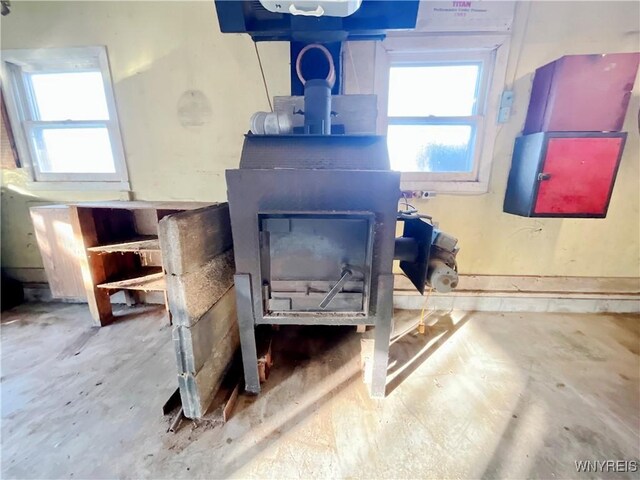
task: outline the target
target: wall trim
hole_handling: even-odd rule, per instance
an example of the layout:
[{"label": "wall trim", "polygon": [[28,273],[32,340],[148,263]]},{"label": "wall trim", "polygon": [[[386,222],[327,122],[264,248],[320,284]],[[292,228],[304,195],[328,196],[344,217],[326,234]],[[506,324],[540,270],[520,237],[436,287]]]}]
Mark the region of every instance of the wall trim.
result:
[{"label": "wall trim", "polygon": [[433,292],[428,296],[421,296],[404,275],[396,274],[394,285],[394,307],[401,309],[469,310],[478,311],[513,312],[624,313],[640,313],[640,277],[588,277],[461,275],[458,287],[454,293],[442,294]]},{"label": "wall trim", "polygon": [[[425,308],[432,310],[455,310],[509,312],[556,312],[579,313],[640,313],[640,277],[581,277],[461,275],[458,287],[455,292],[444,294],[433,292],[428,297],[420,295],[410,282],[407,277],[397,273],[394,277],[394,307],[399,309],[418,310]],[[86,302],[86,300],[68,299],[52,299],[46,283],[25,284],[25,296],[29,301]],[[116,296],[113,303],[124,303],[124,298],[120,301]]]},{"label": "wall trim", "polygon": [[43,267],[10,267],[2,266],[2,271],[8,277],[23,283],[47,283],[45,271]]}]

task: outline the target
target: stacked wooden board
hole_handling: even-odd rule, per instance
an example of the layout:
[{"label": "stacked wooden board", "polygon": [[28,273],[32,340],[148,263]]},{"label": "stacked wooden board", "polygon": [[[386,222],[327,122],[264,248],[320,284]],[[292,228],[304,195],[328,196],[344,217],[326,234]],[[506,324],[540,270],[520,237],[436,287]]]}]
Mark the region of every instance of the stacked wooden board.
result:
[{"label": "stacked wooden board", "polygon": [[176,353],[180,393],[185,417],[195,419],[202,418],[214,397],[239,345],[239,337],[236,316],[235,290],[233,286],[234,263],[228,205],[226,203],[165,216],[159,223],[159,240],[163,255],[163,264],[166,274],[168,304],[173,324],[172,334]]}]

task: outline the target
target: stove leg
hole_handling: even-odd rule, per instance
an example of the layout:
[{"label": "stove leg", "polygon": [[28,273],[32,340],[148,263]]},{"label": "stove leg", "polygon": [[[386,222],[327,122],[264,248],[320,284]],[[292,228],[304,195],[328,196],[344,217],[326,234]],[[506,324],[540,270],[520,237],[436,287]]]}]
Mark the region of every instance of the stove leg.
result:
[{"label": "stove leg", "polygon": [[379,275],[376,321],[374,335],[374,346],[371,388],[370,393],[373,398],[385,398],[390,340],[392,331],[393,317],[393,275]]},{"label": "stove leg", "polygon": [[237,312],[239,331],[243,364],[245,381],[245,390],[250,393],[256,394],[260,393],[260,386],[257,361],[258,362],[256,345],[255,328],[252,305],[250,275],[246,274],[235,274],[234,279],[236,292]]}]

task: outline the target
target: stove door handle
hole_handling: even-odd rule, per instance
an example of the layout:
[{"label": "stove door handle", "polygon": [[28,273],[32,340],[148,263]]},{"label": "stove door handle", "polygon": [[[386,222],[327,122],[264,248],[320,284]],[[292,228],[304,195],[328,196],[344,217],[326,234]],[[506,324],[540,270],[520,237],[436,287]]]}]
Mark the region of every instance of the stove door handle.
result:
[{"label": "stove door handle", "polygon": [[353,274],[349,268],[343,268],[341,277],[333,287],[329,291],[320,304],[320,309],[325,310],[335,297],[341,290],[346,282],[350,279]]}]

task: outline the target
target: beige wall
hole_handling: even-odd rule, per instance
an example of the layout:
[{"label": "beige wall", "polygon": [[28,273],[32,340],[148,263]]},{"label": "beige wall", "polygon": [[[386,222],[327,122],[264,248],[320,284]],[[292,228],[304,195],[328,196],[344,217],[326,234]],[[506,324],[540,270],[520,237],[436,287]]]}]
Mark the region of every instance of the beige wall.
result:
[{"label": "beige wall", "polygon": [[[254,111],[268,108],[254,49],[248,36],[219,34],[213,2],[13,2],[11,15],[2,18],[2,48],[24,48],[107,45],[134,199],[225,200],[224,169],[237,166],[244,132]],[[419,206],[434,215],[442,228],[461,238],[460,269],[464,273],[530,275],[639,276],[640,197],[639,146],[634,116],[639,107],[639,90],[636,86],[625,128],[630,133],[608,216],[605,220],[525,219],[502,213],[502,203],[514,139],[522,128],[534,69],[564,54],[637,51],[639,7],[637,2],[535,2],[518,4],[506,83],[515,89],[516,102],[510,122],[501,127],[497,138],[490,193],[478,196],[440,196]],[[25,183],[25,173],[18,171],[2,172],[2,266],[22,271],[22,277],[37,278],[41,265],[27,214],[27,207],[40,202],[123,197],[121,192],[86,193],[32,191]],[[287,95],[289,88],[288,46],[284,44],[259,44],[271,95]],[[180,97],[191,90],[203,91],[210,114],[201,116],[202,126],[185,126],[185,114],[177,108]]]},{"label": "beige wall", "polygon": [[637,114],[640,107],[640,82],[636,81],[624,129],[629,133],[607,219],[529,219],[502,213],[502,207],[514,141],[523,127],[530,94],[532,75],[536,68],[566,54],[627,52],[640,50],[639,33],[640,4],[636,2],[608,2],[518,2],[507,75],[507,87],[515,90],[515,103],[510,121],[500,128],[496,140],[489,194],[479,196],[441,196],[420,205],[438,219],[442,228],[458,235],[462,243],[459,261],[463,272],[489,274],[581,276],[640,276],[640,171]]},{"label": "beige wall", "polygon": [[[133,198],[145,200],[187,200],[218,201],[227,199],[223,170],[237,166],[244,133],[248,130],[250,116],[255,111],[269,108],[253,44],[246,35],[222,35],[219,30],[213,1],[188,2],[142,1],[118,2],[47,2],[13,2],[11,14],[1,20],[1,49],[107,45]],[[121,192],[57,192],[35,191],[26,187],[26,174],[20,171],[3,171],[2,214],[2,265],[21,278],[36,280],[42,278],[42,265],[28,215],[28,207],[44,201],[62,201],[125,198]],[[258,45],[271,95],[288,95],[289,89],[288,44],[271,44]],[[211,114],[197,115],[202,125],[189,125],[188,116],[178,105],[180,98],[194,90],[203,92],[207,100],[193,111],[209,110]]]}]

